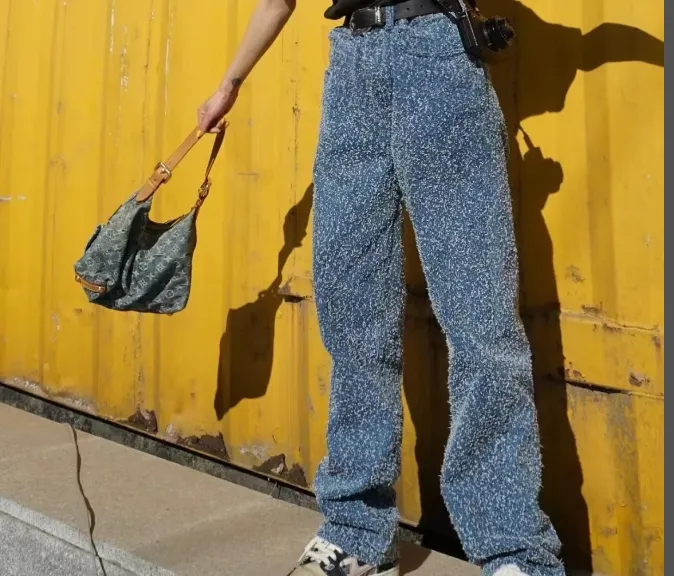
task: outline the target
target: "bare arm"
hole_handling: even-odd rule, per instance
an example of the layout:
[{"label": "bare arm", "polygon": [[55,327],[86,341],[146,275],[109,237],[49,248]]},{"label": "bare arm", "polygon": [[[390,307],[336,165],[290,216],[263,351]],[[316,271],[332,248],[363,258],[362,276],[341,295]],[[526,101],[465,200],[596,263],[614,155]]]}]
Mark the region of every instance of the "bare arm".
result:
[{"label": "bare arm", "polygon": [[260,59],[276,39],[295,9],[296,0],[258,0],[257,4],[241,43],[221,83],[216,91],[198,110],[198,121],[199,129],[204,132],[215,131],[214,127],[229,111],[235,103],[239,87]]}]

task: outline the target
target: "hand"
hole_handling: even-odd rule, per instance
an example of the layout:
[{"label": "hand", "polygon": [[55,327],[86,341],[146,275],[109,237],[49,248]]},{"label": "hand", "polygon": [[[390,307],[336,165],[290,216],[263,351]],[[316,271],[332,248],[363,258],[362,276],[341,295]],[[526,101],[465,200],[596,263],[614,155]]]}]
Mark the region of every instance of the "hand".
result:
[{"label": "hand", "polygon": [[201,105],[197,112],[197,116],[198,128],[204,133],[208,132],[215,133],[221,131],[216,125],[231,109],[236,101],[238,94],[238,87],[231,86],[226,89],[220,88],[207,100]]}]

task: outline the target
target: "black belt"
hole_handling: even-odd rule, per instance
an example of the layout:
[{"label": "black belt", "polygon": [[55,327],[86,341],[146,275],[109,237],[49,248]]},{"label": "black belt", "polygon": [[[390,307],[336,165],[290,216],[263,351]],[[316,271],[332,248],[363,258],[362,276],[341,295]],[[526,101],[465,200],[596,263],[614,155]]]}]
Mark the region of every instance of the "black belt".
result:
[{"label": "black belt", "polygon": [[[387,17],[387,10],[383,5],[378,7],[362,8],[355,11],[347,18],[345,25],[355,32],[361,31],[372,28],[380,28],[385,26]],[[442,6],[434,0],[410,0],[398,3],[393,6],[394,12],[393,20],[409,19],[432,14],[443,12]]]}]

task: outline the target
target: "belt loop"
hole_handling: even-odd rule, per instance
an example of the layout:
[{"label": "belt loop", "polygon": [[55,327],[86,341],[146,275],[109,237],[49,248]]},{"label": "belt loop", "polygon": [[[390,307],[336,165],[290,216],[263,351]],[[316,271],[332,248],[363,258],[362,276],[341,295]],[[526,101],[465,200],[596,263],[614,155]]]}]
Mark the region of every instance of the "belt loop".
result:
[{"label": "belt loop", "polygon": [[383,8],[385,15],[385,29],[390,30],[394,28],[395,24],[395,6],[391,5]]}]

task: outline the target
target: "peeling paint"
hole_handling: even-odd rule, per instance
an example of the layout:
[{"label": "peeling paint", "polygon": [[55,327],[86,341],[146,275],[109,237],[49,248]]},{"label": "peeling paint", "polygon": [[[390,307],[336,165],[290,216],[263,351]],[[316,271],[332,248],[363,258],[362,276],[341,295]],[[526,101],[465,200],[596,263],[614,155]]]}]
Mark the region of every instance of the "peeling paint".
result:
[{"label": "peeling paint", "polygon": [[171,423],[169,423],[166,428],[164,433],[164,437],[172,442],[176,442],[180,439],[180,435],[178,431],[175,426]]},{"label": "peeling paint", "polygon": [[586,381],[586,379],[584,375],[579,371],[575,369],[565,369],[565,374],[567,378],[571,378],[575,380]]},{"label": "peeling paint", "polygon": [[51,342],[56,343],[58,338],[58,334],[61,330],[60,317],[55,313],[51,313],[51,319],[53,330],[51,337]]},{"label": "peeling paint", "polygon": [[226,461],[230,460],[224,441],[224,439],[221,433],[216,436],[206,434],[201,436],[190,436],[186,438],[179,438],[176,444],[203,452],[217,457]]},{"label": "peeling paint", "polygon": [[140,408],[124,422],[134,427],[149,433],[156,434],[158,430],[158,424],[155,412],[151,410],[147,410]]},{"label": "peeling paint", "polygon": [[283,480],[304,488],[308,488],[308,484],[305,473],[301,466],[295,464],[289,469],[287,468],[285,454],[280,454],[270,458],[260,465],[252,467],[254,471],[280,478]]},{"label": "peeling paint", "polygon": [[329,387],[327,379],[319,375],[318,380],[318,387],[321,394],[322,395],[326,395],[328,392]]},{"label": "peeling paint", "polygon": [[581,271],[577,266],[572,265],[567,267],[566,272],[566,278],[571,280],[576,283],[582,283],[585,279]]},{"label": "peeling paint", "polygon": [[243,456],[251,456],[260,462],[264,460],[268,457],[269,450],[266,445],[261,445],[249,444],[251,445],[246,445],[239,448],[239,453]]},{"label": "peeling paint", "polygon": [[601,315],[603,311],[601,307],[591,306],[587,305],[583,305],[581,308],[586,315],[593,316],[599,316]]},{"label": "peeling paint", "polygon": [[13,378],[3,379],[3,382],[9,386],[25,391],[35,396],[52,401],[56,401],[68,407],[97,416],[98,411],[95,405],[90,401],[76,396],[70,392],[64,391],[54,390],[33,381],[21,378]]},{"label": "peeling paint", "polygon": [[607,332],[614,333],[618,333],[622,330],[619,326],[610,324],[605,322],[603,323],[602,324],[602,329]]},{"label": "peeling paint", "polygon": [[643,374],[636,372],[630,372],[629,377],[629,383],[634,386],[641,387],[646,384],[650,383],[650,378]]}]

